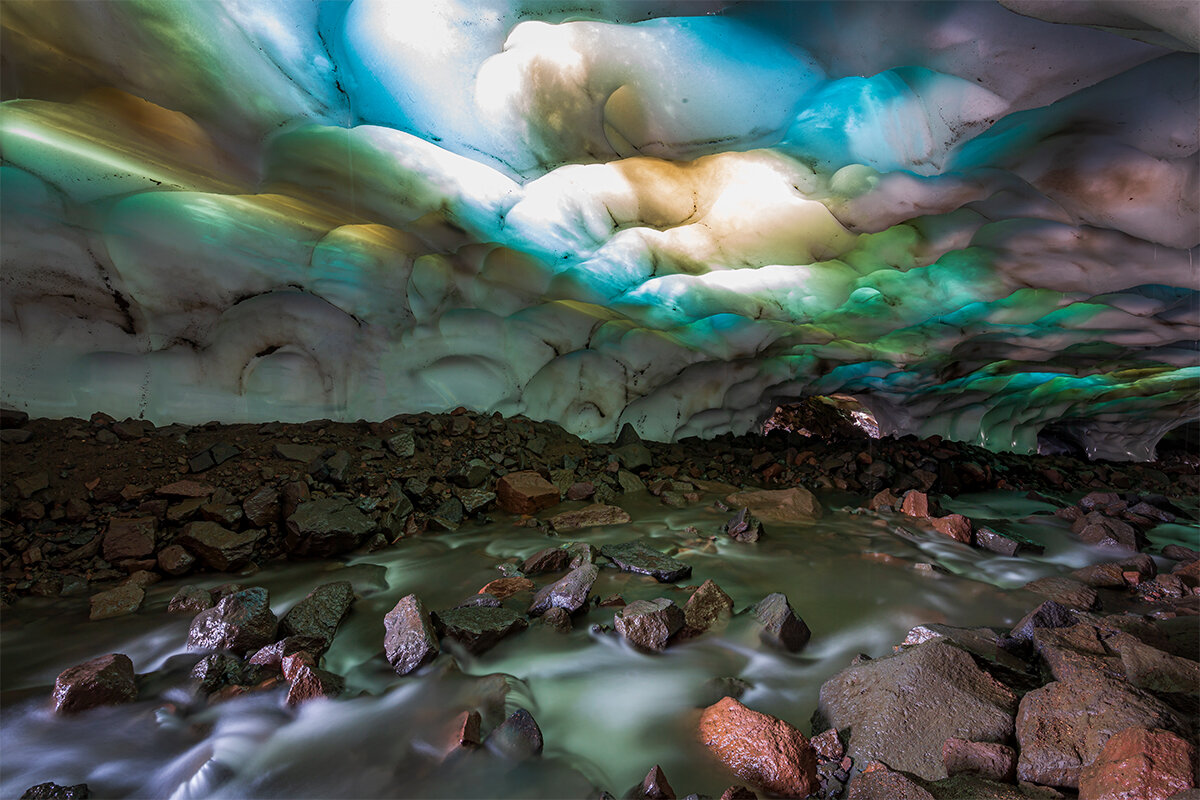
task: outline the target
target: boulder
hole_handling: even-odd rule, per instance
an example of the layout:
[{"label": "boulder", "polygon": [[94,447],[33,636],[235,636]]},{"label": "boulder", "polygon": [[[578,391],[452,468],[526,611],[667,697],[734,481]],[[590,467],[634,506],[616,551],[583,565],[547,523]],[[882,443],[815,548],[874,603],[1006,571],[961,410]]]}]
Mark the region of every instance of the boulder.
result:
[{"label": "boulder", "polygon": [[1096,759],[1081,771],[1079,782],[1079,800],[1164,800],[1195,786],[1196,751],[1192,743],[1166,730],[1131,727],[1114,734],[1107,742]]},{"label": "boulder", "polygon": [[945,739],[942,752],[943,764],[948,775],[964,774],[973,774],[999,782],[1010,783],[1015,781],[1017,756],[1013,748],[1001,743],[987,742],[975,742],[955,737]]},{"label": "boulder", "polygon": [[110,519],[109,524],[102,541],[102,553],[105,560],[115,563],[127,559],[138,559],[150,556],[154,553],[157,525],[157,520],[153,517],[129,518],[114,517]]},{"label": "boulder", "polygon": [[54,711],[61,714],[72,714],[103,705],[116,705],[134,701],[138,695],[133,666],[128,656],[121,654],[110,654],[95,658],[66,670],[57,676],[53,692]]},{"label": "boulder", "polygon": [[927,519],[930,517],[930,505],[927,495],[923,492],[914,489],[905,493],[903,497],[900,509],[903,514],[916,518]]},{"label": "boulder", "polygon": [[358,546],[369,532],[375,531],[375,524],[350,501],[342,498],[328,498],[300,503],[293,514],[287,518],[286,526],[288,531],[285,543],[290,553],[302,556],[327,557],[351,550]]},{"label": "boulder", "polygon": [[90,596],[90,606],[89,619],[94,621],[132,614],[138,610],[144,598],[144,590],[135,584],[127,584]]},{"label": "boulder", "polygon": [[295,636],[317,638],[325,643],[322,651],[329,648],[337,629],[355,599],[352,584],[348,581],[339,581],[318,586],[285,614],[280,621],[279,634],[284,637]]},{"label": "boulder", "polygon": [[699,723],[699,739],[727,768],[743,779],[781,797],[804,798],[818,789],[815,751],[801,732],[782,720],[750,709],[729,696],[702,711]]},{"label": "boulder", "polygon": [[269,603],[269,596],[266,589],[255,587],[234,592],[221,599],[215,607],[201,612],[194,618],[189,631],[188,650],[227,650],[240,655],[255,651],[275,641],[278,623]]},{"label": "boulder", "polygon": [[255,544],[261,539],[263,532],[258,529],[239,533],[226,529],[216,522],[201,521],[186,524],[177,542],[212,569],[219,571],[227,571],[239,568],[248,562],[252,556]]},{"label": "boulder", "polygon": [[558,504],[560,497],[558,489],[534,470],[526,470],[508,473],[498,480],[495,489],[497,504],[501,509],[509,513],[529,515]]},{"label": "boulder", "polygon": [[1015,556],[1021,553],[1039,554],[1044,552],[1044,547],[1026,538],[1013,534],[1001,533],[990,528],[982,526],[976,529],[974,535],[974,544],[978,548],[1005,556]]},{"label": "boulder", "polygon": [[527,613],[531,616],[538,616],[552,607],[562,608],[571,614],[580,610],[586,601],[589,592],[599,573],[598,568],[593,564],[585,564],[574,569],[557,582],[545,586],[536,593]]},{"label": "boulder", "polygon": [[692,593],[684,608],[685,624],[684,635],[690,637],[702,634],[729,619],[732,615],[733,601],[715,582],[709,579]]},{"label": "boulder", "polygon": [[764,521],[788,523],[808,522],[821,518],[823,511],[821,505],[810,491],[801,487],[793,487],[788,489],[770,490],[747,490],[728,495],[725,500],[728,505],[735,508],[748,507],[755,516]]},{"label": "boulder", "polygon": [[631,519],[630,515],[618,506],[599,503],[594,503],[581,509],[559,513],[550,518],[549,524],[557,532],[561,532],[589,527],[630,523]]},{"label": "boulder", "polygon": [[634,646],[648,651],[661,651],[665,649],[669,638],[683,628],[685,617],[683,611],[667,598],[658,598],[651,600],[638,600],[630,603],[617,612],[614,618],[614,624],[619,633]]},{"label": "boulder", "polygon": [[1016,693],[978,667],[968,653],[937,638],[890,657],[868,661],[848,668],[824,683],[820,691],[819,712],[834,728],[851,733],[846,752],[857,762],[876,760],[933,781],[947,776],[941,753],[946,739],[956,737],[978,742],[1004,742],[1013,735],[1013,716],[1017,709]]},{"label": "boulder", "polygon": [[469,652],[477,655],[493,647],[503,638],[511,633],[523,630],[528,626],[523,616],[507,608],[482,606],[468,606],[438,612],[431,616],[436,630],[441,636],[458,642]]},{"label": "boulder", "polygon": [[388,661],[399,675],[406,675],[434,659],[439,651],[437,640],[428,613],[415,593],[401,599],[384,618],[385,632],[384,649]]},{"label": "boulder", "polygon": [[604,545],[601,549],[601,554],[623,571],[649,575],[664,583],[677,581],[690,576],[692,569],[690,565],[664,555],[640,540],[636,540],[624,543]]},{"label": "boulder", "polygon": [[761,624],[760,638],[765,644],[790,652],[798,652],[806,645],[812,635],[806,624],[793,610],[785,595],[781,593],[772,593],[753,607],[752,612],[755,618]]}]

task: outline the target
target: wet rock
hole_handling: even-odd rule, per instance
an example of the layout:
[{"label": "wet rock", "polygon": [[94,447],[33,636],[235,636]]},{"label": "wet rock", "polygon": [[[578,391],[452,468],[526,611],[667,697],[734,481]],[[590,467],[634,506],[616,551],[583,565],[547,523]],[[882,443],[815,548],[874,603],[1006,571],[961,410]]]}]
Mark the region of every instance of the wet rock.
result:
[{"label": "wet rock", "polygon": [[642,782],[627,795],[632,798],[644,798],[648,800],[676,800],[676,794],[659,766],[655,765],[648,773]]},{"label": "wet rock", "polygon": [[401,599],[384,618],[385,634],[384,647],[387,660],[398,674],[406,675],[435,658],[439,651],[437,640],[428,612],[414,593]]},{"label": "wet rock", "polygon": [[873,511],[894,511],[899,509],[903,501],[889,489],[883,489],[873,496],[868,504],[868,508]]},{"label": "wet rock", "polygon": [[674,582],[690,576],[692,569],[690,565],[664,555],[639,539],[625,543],[604,545],[601,549],[600,553],[623,571],[649,575],[664,583]]},{"label": "wet rock", "polygon": [[781,593],[774,593],[769,595],[753,607],[752,612],[756,620],[761,624],[760,639],[768,645],[790,652],[799,652],[809,641],[811,633],[807,625],[793,610],[785,595]]},{"label": "wet rock", "polygon": [[315,662],[326,647],[325,639],[303,636],[290,636],[259,649],[248,660],[249,664],[279,672],[283,672],[283,662],[287,657],[297,654],[306,654]]},{"label": "wet rock", "polygon": [[723,529],[726,534],[736,541],[749,543],[756,542],[764,533],[762,523],[751,513],[749,508],[743,507],[725,525]]},{"label": "wet rock", "polygon": [[325,644],[324,650],[331,644],[336,631],[355,599],[352,584],[348,581],[339,581],[318,586],[285,614],[280,621],[279,634],[285,637],[293,636],[310,637],[322,640]]},{"label": "wet rock", "polygon": [[345,682],[339,675],[308,665],[299,665],[289,676],[290,683],[286,698],[287,705],[294,707],[311,700],[319,698],[334,699],[344,691]]},{"label": "wet rock", "polygon": [[1034,648],[1046,663],[1054,680],[1062,681],[1084,678],[1098,672],[1117,678],[1124,677],[1119,657],[1110,654],[1100,637],[1098,629],[1088,624],[1078,624],[1070,627],[1035,629],[1033,633]]},{"label": "wet rock", "polygon": [[103,538],[102,551],[106,561],[115,562],[131,558],[144,558],[153,554],[156,536],[157,521],[154,517],[132,518],[121,518],[113,517]]},{"label": "wet rock", "polygon": [[1000,782],[1010,783],[1016,780],[1016,752],[1006,745],[992,742],[974,742],[952,736],[945,741],[942,752],[943,762],[946,772],[951,776],[963,773],[976,775]]},{"label": "wet rock", "polygon": [[179,544],[172,544],[162,549],[157,556],[157,564],[159,569],[170,576],[182,576],[191,570],[197,559]]},{"label": "wet rock", "polygon": [[916,780],[905,774],[890,769],[884,764],[877,762],[869,762],[861,774],[856,777],[850,785],[848,800],[935,800],[934,796]]},{"label": "wet rock", "polygon": [[493,647],[502,639],[512,633],[523,630],[528,626],[522,615],[504,607],[469,606],[436,612],[433,616],[434,627],[442,636],[458,642],[470,653],[478,655]]},{"label": "wet rock", "polygon": [[502,510],[515,514],[533,514],[558,504],[560,497],[558,489],[535,471],[527,470],[508,473],[497,481],[495,489],[497,504]]},{"label": "wet rock", "polygon": [[255,683],[260,679],[259,670],[252,667],[248,668],[247,662],[227,652],[216,652],[208,655],[201,659],[192,670],[190,677],[196,683],[198,691],[207,694],[211,694],[227,686]]},{"label": "wet rock", "polygon": [[857,762],[880,760],[898,769],[932,780],[947,777],[941,755],[945,739],[956,737],[985,742],[1005,742],[1012,734],[1017,698],[1014,692],[978,667],[968,653],[937,638],[888,658],[875,659],[842,671],[821,686],[819,712],[833,727],[850,732],[847,752]]},{"label": "wet rock", "polygon": [[1157,567],[1152,558],[1144,554],[1135,554],[1128,558],[1117,561],[1087,566],[1070,572],[1070,577],[1092,588],[1123,588],[1130,582],[1125,573],[1134,572],[1138,582],[1155,577],[1157,573]]},{"label": "wet rock", "polygon": [[820,759],[828,761],[839,761],[845,756],[845,749],[837,729],[830,728],[809,740]]},{"label": "wet rock", "polygon": [[595,503],[578,510],[559,513],[550,518],[549,524],[557,532],[561,532],[596,526],[602,526],[629,523],[631,519],[630,515],[618,506]]},{"label": "wet rock", "polygon": [[169,602],[167,609],[168,613],[189,613],[193,615],[212,607],[213,603],[212,597],[208,590],[192,585],[188,585],[179,588]]},{"label": "wet rock", "polygon": [[242,509],[247,520],[253,525],[260,528],[266,528],[280,519],[281,499],[278,491],[271,486],[263,485],[246,497],[242,503]]},{"label": "wet rock", "polygon": [[326,557],[352,550],[360,544],[367,534],[375,529],[374,523],[359,510],[351,501],[340,498],[327,498],[300,503],[293,514],[288,517],[286,523],[287,531],[286,546],[291,553],[302,556]]},{"label": "wet rock", "polygon": [[138,610],[144,598],[144,592],[141,587],[134,585],[124,585],[91,596],[89,619],[94,621],[132,614]]},{"label": "wet rock", "polygon": [[932,518],[928,521],[932,527],[941,534],[960,542],[968,545],[972,544],[972,524],[970,520],[961,514],[950,514],[936,518]]},{"label": "wet rock", "polygon": [[1051,576],[1038,579],[1025,584],[1024,589],[1036,593],[1068,608],[1086,611],[1095,608],[1098,604],[1098,596],[1092,588],[1074,579],[1056,576]]},{"label": "wet rock", "polygon": [[619,633],[634,646],[651,651],[661,651],[665,649],[669,638],[680,630],[684,624],[684,613],[668,598],[657,598],[652,600],[638,600],[627,605],[614,616],[614,624]]},{"label": "wet rock", "polygon": [[117,705],[134,701],[138,697],[133,666],[128,656],[121,654],[110,654],[95,658],[66,670],[57,676],[52,697],[55,712],[62,714],[73,714],[104,705]]},{"label": "wet rock", "polygon": [[1163,555],[1170,559],[1186,563],[1194,562],[1200,559],[1200,551],[1195,550],[1190,548],[1175,544],[1169,544],[1163,548]]},{"label": "wet rock", "polygon": [[752,790],[744,786],[734,785],[725,789],[719,800],[758,800],[758,795]]},{"label": "wet rock", "polygon": [[690,597],[684,608],[685,624],[684,635],[691,637],[703,634],[732,616],[733,600],[715,582],[710,579],[704,582]]},{"label": "wet rock", "polygon": [[978,527],[975,532],[975,545],[979,548],[1005,556],[1015,556],[1021,553],[1039,554],[1044,552],[1044,547],[1018,535],[1001,533],[987,527]]},{"label": "wet rock", "polygon": [[21,800],[89,800],[91,795],[88,785],[84,783],[68,786],[60,785],[53,782],[46,782],[30,787],[21,796]]},{"label": "wet rock", "polygon": [[770,490],[747,490],[728,495],[725,500],[732,508],[748,507],[755,516],[764,521],[788,523],[807,522],[821,518],[823,511],[821,505],[810,491],[801,487],[793,487],[788,489]]},{"label": "wet rock", "polygon": [[817,789],[816,753],[802,733],[784,721],[748,708],[732,698],[726,697],[704,710],[699,721],[699,736],[701,741],[724,765],[741,778],[776,795],[799,798],[806,797]]},{"label": "wet rock", "polygon": [[1196,751],[1191,743],[1166,730],[1135,727],[1120,731],[1110,738],[1095,761],[1081,771],[1079,782],[1079,800],[1164,800],[1195,786]]},{"label": "wet rock", "polygon": [[1187,728],[1178,714],[1156,698],[1125,683],[1097,675],[1069,682],[1052,682],[1026,695],[1021,701],[1016,723],[1016,732],[1019,744],[1018,774],[1021,780],[1039,784],[1077,788],[1081,770],[1099,756],[1104,745],[1114,733],[1132,727],[1161,728],[1181,732]]},{"label": "wet rock", "polygon": [[221,599],[215,607],[201,612],[194,618],[189,631],[188,650],[227,650],[240,655],[255,651],[275,641],[278,623],[270,607],[267,589],[255,587],[235,592]]},{"label": "wet rock", "polygon": [[536,593],[528,611],[529,616],[538,616],[552,607],[562,608],[569,613],[574,613],[580,610],[586,602],[588,594],[600,571],[594,564],[585,564],[573,570],[560,580],[544,587]]},{"label": "wet rock", "polygon": [[230,530],[215,522],[201,521],[186,524],[176,542],[181,545],[212,569],[224,572],[239,568],[247,563],[253,555],[255,545],[263,536],[262,530],[253,530],[239,533]]},{"label": "wet rock", "polygon": [[558,547],[550,547],[540,551],[525,559],[519,570],[526,575],[537,575],[549,572],[554,572],[566,570],[571,559],[571,554],[565,549]]},{"label": "wet rock", "polygon": [[479,594],[489,594],[501,600],[505,600],[523,591],[532,591],[535,587],[534,582],[524,577],[515,576],[495,579],[484,586],[479,590]]},{"label": "wet rock", "polygon": [[475,710],[461,712],[450,724],[444,737],[440,748],[443,760],[458,751],[475,748],[481,745],[481,728],[482,718],[480,713]]},{"label": "wet rock", "polygon": [[1040,628],[1049,628],[1068,627],[1075,624],[1079,619],[1078,615],[1069,608],[1049,599],[1041,604],[1030,612],[1015,625],[1010,633],[1010,637],[1014,640],[1022,642],[1031,640],[1035,629]]},{"label": "wet rock", "polygon": [[595,547],[586,542],[573,542],[566,545],[564,549],[572,556],[568,566],[571,570],[585,564],[595,563],[598,553]]},{"label": "wet rock", "polygon": [[1180,695],[1187,694],[1200,694],[1200,664],[1189,658],[1182,658],[1144,644],[1130,637],[1113,643],[1120,651],[1121,669],[1125,677],[1133,686],[1154,692]]},{"label": "wet rock", "polygon": [[567,633],[571,631],[573,626],[570,613],[563,608],[555,607],[550,607],[540,618],[541,622],[560,633]]},{"label": "wet rock", "polygon": [[930,505],[927,495],[923,492],[914,489],[905,493],[903,497],[900,509],[903,514],[920,519],[928,519],[930,516]]},{"label": "wet rock", "polygon": [[540,729],[531,714],[523,708],[514,712],[500,725],[491,732],[484,743],[487,748],[501,757],[514,761],[523,761],[540,754],[543,749],[543,737]]}]

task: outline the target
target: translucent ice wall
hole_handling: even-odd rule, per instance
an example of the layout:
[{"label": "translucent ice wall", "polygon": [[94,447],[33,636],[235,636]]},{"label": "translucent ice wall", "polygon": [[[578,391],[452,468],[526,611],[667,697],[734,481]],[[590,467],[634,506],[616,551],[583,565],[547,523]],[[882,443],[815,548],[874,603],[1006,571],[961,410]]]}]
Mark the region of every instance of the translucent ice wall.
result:
[{"label": "translucent ice wall", "polygon": [[1042,427],[1059,422],[1099,457],[1148,458],[1162,433],[1196,416],[1199,404],[1197,56],[1200,5],[1182,2],[864,2],[733,4],[714,2],[300,2],[296,0],[4,2],[1,115],[2,402],[44,415],[139,415],[160,422],[383,418],[401,411],[471,408],[554,420],[585,437],[609,438],[627,421],[653,439],[746,430],[787,397],[839,392],[857,396],[890,432],[942,435],[999,449],[1031,450]]}]

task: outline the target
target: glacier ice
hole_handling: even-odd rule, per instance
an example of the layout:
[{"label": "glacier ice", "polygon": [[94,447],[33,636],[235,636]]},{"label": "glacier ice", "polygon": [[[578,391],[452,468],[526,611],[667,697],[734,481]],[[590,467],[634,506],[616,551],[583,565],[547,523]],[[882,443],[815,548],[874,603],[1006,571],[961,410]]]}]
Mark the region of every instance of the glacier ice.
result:
[{"label": "glacier ice", "polygon": [[666,2],[532,3],[518,0],[316,3],[293,0],[107,4],[13,0],[5,5],[0,147],[0,401],[42,415],[137,415],[160,422],[383,418],[399,412],[465,407],[554,420],[584,437],[612,438],[626,421],[656,440],[750,429],[790,396],[841,393],[859,398],[888,433],[940,434],[997,449],[1034,450],[1043,427],[1067,433],[1096,457],[1150,459],[1160,436],[1200,414],[1198,75],[1195,6],[1177,3],[878,2],[741,4]]}]

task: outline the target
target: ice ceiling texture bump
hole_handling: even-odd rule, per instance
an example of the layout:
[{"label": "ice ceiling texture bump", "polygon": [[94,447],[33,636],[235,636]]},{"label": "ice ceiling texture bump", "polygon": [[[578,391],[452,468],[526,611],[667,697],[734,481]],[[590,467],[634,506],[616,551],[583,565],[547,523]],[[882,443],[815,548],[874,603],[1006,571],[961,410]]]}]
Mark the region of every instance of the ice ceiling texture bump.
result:
[{"label": "ice ceiling texture bump", "polygon": [[1031,450],[1046,425],[1069,431],[1098,457],[1150,458],[1160,435],[1198,414],[1198,5],[1188,2],[576,3],[227,0],[220,2],[5,2],[3,16],[2,203],[3,402],[50,416],[106,412],[179,422],[373,418],[460,406],[554,420],[584,437],[611,438],[626,421],[655,440],[749,429],[785,398],[840,392],[860,398],[888,432],[944,435],[998,449]]}]

